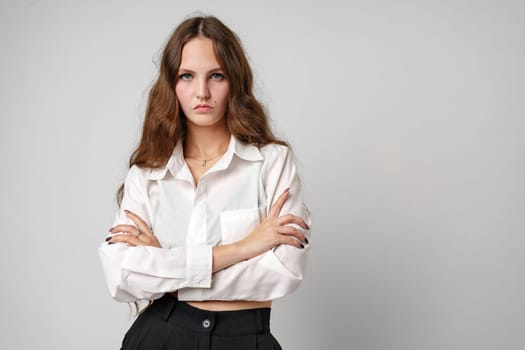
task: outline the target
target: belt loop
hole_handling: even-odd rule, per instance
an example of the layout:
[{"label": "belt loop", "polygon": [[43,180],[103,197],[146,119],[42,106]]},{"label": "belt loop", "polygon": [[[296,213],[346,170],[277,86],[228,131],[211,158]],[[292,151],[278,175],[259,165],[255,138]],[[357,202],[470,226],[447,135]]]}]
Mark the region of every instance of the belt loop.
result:
[{"label": "belt loop", "polygon": [[262,333],[264,332],[264,328],[262,310],[260,309],[256,309],[256,329],[257,333]]},{"label": "belt loop", "polygon": [[166,298],[167,303],[166,301],[165,309],[163,310],[164,316],[164,320],[167,321],[169,320],[172,314],[178,300],[168,294],[164,294],[166,295],[162,298]]}]

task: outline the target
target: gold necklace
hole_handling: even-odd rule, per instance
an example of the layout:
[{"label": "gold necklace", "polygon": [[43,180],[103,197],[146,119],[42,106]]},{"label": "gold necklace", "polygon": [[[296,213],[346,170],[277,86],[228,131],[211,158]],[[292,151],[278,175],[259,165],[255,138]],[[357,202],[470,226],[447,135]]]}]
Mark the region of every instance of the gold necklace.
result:
[{"label": "gold necklace", "polygon": [[193,159],[202,162],[202,167],[206,167],[207,163],[208,162],[216,159],[223,155],[226,152],[224,152],[212,158],[206,159],[200,159],[193,157],[186,156],[186,158]]}]

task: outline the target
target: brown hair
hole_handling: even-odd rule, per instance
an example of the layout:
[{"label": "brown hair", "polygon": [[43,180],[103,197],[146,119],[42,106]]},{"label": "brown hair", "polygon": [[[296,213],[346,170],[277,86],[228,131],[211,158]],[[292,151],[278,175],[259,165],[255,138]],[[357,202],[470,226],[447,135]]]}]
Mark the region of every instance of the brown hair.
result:
[{"label": "brown hair", "polygon": [[158,168],[165,165],[170,157],[177,142],[184,139],[186,134],[185,118],[175,94],[175,87],[184,44],[199,35],[213,40],[215,53],[220,64],[225,73],[230,85],[230,94],[225,117],[228,130],[241,141],[258,146],[262,146],[271,143],[287,144],[274,136],[270,128],[267,117],[262,106],[253,95],[253,74],[238,37],[218,19],[212,16],[188,18],[179,25],[169,39],[163,51],[160,65],[159,76],[150,91],[148,100],[140,143],[130,157],[129,166],[136,165],[142,167]]}]

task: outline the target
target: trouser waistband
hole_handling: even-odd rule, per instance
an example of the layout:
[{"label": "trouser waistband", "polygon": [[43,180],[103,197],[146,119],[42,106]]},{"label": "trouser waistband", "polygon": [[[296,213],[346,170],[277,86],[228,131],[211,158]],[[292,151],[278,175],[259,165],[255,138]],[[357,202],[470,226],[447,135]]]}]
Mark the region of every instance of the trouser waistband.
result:
[{"label": "trouser waistband", "polygon": [[196,308],[183,301],[179,301],[168,293],[161,298],[154,301],[150,308],[154,311],[161,314],[165,320],[177,326],[201,333],[205,333],[223,336],[233,336],[258,333],[266,333],[270,331],[270,318],[271,308],[263,308],[229,311],[210,311]]}]

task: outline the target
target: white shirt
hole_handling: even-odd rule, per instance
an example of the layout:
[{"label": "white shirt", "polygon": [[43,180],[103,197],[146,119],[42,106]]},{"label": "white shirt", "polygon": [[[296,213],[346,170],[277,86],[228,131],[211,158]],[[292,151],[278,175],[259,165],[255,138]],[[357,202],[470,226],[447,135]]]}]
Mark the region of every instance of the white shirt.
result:
[{"label": "white shirt", "polygon": [[[153,300],[159,298],[165,293],[177,290],[179,300],[271,300],[288,294],[295,290],[303,278],[309,244],[303,249],[283,244],[259,256],[237,263],[212,275],[212,247],[238,241],[249,234],[268,213],[271,206],[286,188],[290,187],[290,194],[279,215],[290,213],[303,218],[310,225],[310,215],[302,200],[301,185],[291,151],[288,147],[276,144],[270,144],[260,148],[242,143],[232,135],[227,151],[200,179],[197,187],[184,159],[182,143],[178,143],[166,165],[157,169],[131,167],[125,180],[123,199],[114,224],[133,224],[123,210],[134,212],[151,226],[162,247],[143,246],[131,247],[123,243],[112,244],[102,243],[99,252],[108,287],[113,298],[125,302],[147,299]],[[291,224],[310,238],[310,233],[297,225]]]}]

